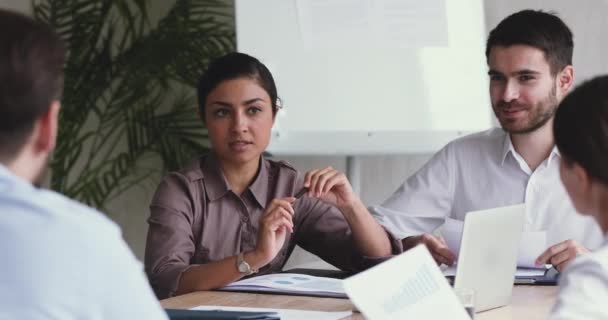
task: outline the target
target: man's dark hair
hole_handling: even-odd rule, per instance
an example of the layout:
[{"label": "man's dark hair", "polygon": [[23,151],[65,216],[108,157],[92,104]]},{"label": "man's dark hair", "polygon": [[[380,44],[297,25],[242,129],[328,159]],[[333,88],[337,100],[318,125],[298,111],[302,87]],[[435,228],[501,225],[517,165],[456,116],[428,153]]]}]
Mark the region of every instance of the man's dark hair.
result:
[{"label": "man's dark hair", "polygon": [[266,66],[257,59],[244,53],[235,52],[231,52],[212,61],[205,72],[200,76],[197,89],[199,108],[201,117],[205,122],[205,108],[207,97],[220,83],[227,80],[231,80],[243,77],[253,79],[266,91],[270,98],[272,106],[272,112],[276,115],[278,108],[278,97],[276,85],[272,75]]},{"label": "man's dark hair", "polygon": [[36,120],[46,113],[53,100],[59,100],[63,87],[63,68],[65,57],[65,47],[62,41],[50,27],[18,13],[0,9],[0,55],[0,161],[5,162],[13,159],[25,143],[32,130]]},{"label": "man's dark hair", "polygon": [[562,161],[569,163],[575,162],[584,168],[590,176],[608,186],[608,76],[604,75],[593,79],[582,84],[574,89],[560,104],[557,110],[554,121],[554,130],[555,142],[562,155]]},{"label": "man's dark hair", "polygon": [[565,67],[572,64],[573,47],[574,47],[572,32],[564,22],[554,14],[541,11],[529,10],[523,10],[509,16],[503,20],[490,32],[486,45],[486,57],[488,61],[491,49],[496,46],[528,45],[543,51],[551,70],[552,75],[555,75]]}]

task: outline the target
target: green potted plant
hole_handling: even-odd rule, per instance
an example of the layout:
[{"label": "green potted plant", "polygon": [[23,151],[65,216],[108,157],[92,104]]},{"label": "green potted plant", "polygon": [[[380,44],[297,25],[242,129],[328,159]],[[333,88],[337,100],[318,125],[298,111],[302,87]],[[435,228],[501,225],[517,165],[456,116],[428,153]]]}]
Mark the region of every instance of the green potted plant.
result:
[{"label": "green potted plant", "polygon": [[[53,26],[67,43],[68,55],[65,70],[65,83],[56,150],[50,162],[50,188],[101,209],[114,197],[165,170],[176,169],[208,149],[206,130],[197,116],[197,105],[194,91],[198,77],[211,59],[233,50],[235,46],[232,5],[218,0],[165,1],[125,0],[33,0],[34,17]],[[151,18],[151,4],[166,6],[159,17]],[[154,162],[156,166],[145,165]]]}]

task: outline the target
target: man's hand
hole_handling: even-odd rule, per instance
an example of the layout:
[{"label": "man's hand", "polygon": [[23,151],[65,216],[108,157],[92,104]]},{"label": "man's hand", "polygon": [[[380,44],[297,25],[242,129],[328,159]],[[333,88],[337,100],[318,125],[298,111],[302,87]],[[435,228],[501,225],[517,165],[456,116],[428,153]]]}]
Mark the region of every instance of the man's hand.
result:
[{"label": "man's hand", "polygon": [[557,244],[550,247],[537,258],[536,263],[537,265],[552,264],[557,270],[561,272],[571,261],[579,255],[584,254],[590,251],[575,241],[570,239]]},{"label": "man's hand", "polygon": [[444,264],[451,266],[454,262],[456,257],[454,253],[448,248],[443,239],[430,234],[423,234],[421,235],[408,237],[402,240],[403,244],[404,250],[407,250],[412,248],[419,244],[424,244],[428,249],[435,260],[439,265]]}]

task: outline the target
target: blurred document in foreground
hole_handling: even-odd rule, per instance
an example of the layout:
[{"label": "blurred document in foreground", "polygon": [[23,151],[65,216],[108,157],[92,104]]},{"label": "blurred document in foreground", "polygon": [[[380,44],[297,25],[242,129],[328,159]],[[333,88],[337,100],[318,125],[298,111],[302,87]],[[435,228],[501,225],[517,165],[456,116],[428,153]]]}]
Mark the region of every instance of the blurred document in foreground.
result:
[{"label": "blurred document in foreground", "polygon": [[465,310],[428,251],[425,246],[418,246],[402,254],[375,267],[344,280],[344,287],[347,294],[355,306],[369,319],[443,319],[466,320],[470,319]]}]

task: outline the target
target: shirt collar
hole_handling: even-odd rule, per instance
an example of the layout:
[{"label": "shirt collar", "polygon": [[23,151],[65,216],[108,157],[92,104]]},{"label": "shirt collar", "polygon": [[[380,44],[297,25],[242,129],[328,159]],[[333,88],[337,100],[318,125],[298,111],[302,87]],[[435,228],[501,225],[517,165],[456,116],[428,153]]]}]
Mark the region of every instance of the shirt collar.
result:
[{"label": "shirt collar", "polygon": [[219,165],[218,159],[212,151],[205,157],[204,161],[201,165],[201,169],[204,177],[205,190],[210,201],[214,201],[222,197],[230,191],[228,183]]},{"label": "shirt collar", "polygon": [[547,160],[547,165],[550,165],[552,160],[557,157],[561,159],[561,154],[557,146],[554,146],[549,157],[548,162]]},{"label": "shirt collar", "polygon": [[[210,201],[214,201],[226,195],[231,189],[229,184],[223,173],[216,155],[212,151],[206,158],[201,168],[203,173],[207,195]],[[265,208],[268,189],[268,183],[269,175],[267,165],[263,157],[260,157],[260,163],[257,175],[254,180],[250,185],[248,189],[261,207]]]},{"label": "shirt collar", "polygon": [[250,191],[258,203],[262,207],[260,208],[265,208],[266,204],[270,178],[267,161],[261,155],[258,173],[256,177],[249,187]]},{"label": "shirt collar", "polygon": [[[509,134],[505,132],[505,138],[503,143],[503,147],[501,151],[501,165],[504,165],[504,162],[509,153],[511,153],[515,154],[516,152],[513,145]],[[561,154],[558,149],[557,146],[554,145],[547,161],[547,165],[550,165],[553,158],[557,157],[561,158]]]},{"label": "shirt collar", "polygon": [[500,160],[501,160],[501,165],[504,165],[504,161],[505,161],[507,156],[510,152],[515,153],[515,151],[509,134],[505,132],[505,136]]}]

